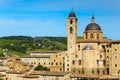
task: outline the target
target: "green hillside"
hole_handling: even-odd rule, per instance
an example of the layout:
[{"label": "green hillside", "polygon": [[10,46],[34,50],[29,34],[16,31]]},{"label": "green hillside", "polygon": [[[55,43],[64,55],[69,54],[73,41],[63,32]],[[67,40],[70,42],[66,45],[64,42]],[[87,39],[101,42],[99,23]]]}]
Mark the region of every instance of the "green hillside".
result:
[{"label": "green hillside", "polygon": [[67,49],[67,38],[65,37],[35,37],[35,38],[27,36],[9,36],[7,37],[1,37],[0,40],[0,51],[1,57],[3,53],[4,53],[8,54],[6,55],[11,54],[25,55],[29,54],[30,51],[51,51],[55,50],[53,51],[59,51],[57,50],[63,51]]}]

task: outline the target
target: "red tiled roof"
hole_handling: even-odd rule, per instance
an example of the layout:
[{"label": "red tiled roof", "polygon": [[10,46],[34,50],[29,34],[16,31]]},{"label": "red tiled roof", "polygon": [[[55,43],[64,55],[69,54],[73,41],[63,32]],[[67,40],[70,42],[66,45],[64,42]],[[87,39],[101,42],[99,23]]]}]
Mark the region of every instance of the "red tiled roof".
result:
[{"label": "red tiled roof", "polygon": [[110,43],[112,41],[110,40],[105,38],[101,40],[97,40],[87,39],[81,39],[77,40],[77,43],[100,43],[98,42],[103,43]]}]

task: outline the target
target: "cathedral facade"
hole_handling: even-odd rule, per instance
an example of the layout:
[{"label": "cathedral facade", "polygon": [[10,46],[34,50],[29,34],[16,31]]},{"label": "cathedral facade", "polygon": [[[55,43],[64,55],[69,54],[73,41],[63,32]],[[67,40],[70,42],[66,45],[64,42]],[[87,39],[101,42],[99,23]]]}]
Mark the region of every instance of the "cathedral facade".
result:
[{"label": "cathedral facade", "polygon": [[54,55],[50,57],[50,71],[53,72],[69,72],[72,74],[78,74],[73,76],[79,77],[81,77],[77,75],[84,75],[89,76],[96,75],[94,76],[105,75],[118,76],[120,71],[120,42],[119,40],[115,41],[113,41],[103,37],[103,33],[101,27],[96,23],[94,15],[91,18],[91,23],[89,23],[86,27],[84,32],[83,33],[83,38],[78,38],[77,31],[77,22],[78,20],[74,12],[72,11],[71,11],[68,16],[67,21],[68,26],[67,27],[68,31],[67,38],[67,51],[62,52]]}]

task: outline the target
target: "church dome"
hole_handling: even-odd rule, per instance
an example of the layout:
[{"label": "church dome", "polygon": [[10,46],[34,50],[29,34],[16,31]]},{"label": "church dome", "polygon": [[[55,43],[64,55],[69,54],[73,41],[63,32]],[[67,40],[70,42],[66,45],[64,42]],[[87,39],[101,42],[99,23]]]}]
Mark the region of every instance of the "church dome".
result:
[{"label": "church dome", "polygon": [[70,12],[68,17],[76,17],[75,13],[72,11]]},{"label": "church dome", "polygon": [[101,30],[100,26],[98,24],[94,23],[91,23],[87,25],[86,30]]},{"label": "church dome", "polygon": [[89,24],[87,26],[85,30],[85,31],[92,30],[100,30],[101,32],[101,29],[99,25],[95,23],[95,19],[93,15],[91,19],[92,22]]}]

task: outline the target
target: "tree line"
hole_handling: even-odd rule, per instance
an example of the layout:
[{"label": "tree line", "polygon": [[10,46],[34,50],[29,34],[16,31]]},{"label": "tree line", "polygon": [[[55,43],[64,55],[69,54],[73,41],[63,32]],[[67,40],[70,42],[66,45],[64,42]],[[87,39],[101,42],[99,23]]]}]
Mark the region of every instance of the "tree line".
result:
[{"label": "tree line", "polygon": [[62,51],[67,49],[67,38],[65,37],[33,37],[35,38],[28,36],[8,36],[6,37],[1,37],[0,40],[0,53],[7,52],[14,52],[14,51],[18,52],[22,54],[26,54],[27,51],[31,51],[42,50],[62,50]]}]

